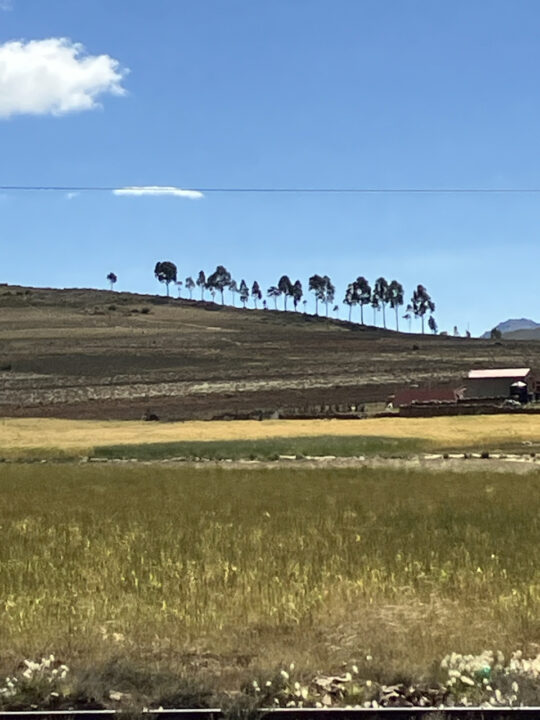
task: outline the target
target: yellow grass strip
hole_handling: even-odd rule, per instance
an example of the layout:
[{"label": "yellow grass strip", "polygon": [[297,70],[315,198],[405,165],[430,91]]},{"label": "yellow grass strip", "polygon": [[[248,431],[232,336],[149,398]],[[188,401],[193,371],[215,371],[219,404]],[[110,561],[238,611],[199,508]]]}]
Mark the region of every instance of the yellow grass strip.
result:
[{"label": "yellow grass strip", "polygon": [[388,418],[357,420],[294,420],[190,422],[180,423],[150,423],[139,421],[94,421],[33,418],[0,418],[0,450],[43,448],[57,448],[61,450],[82,450],[103,445],[164,442],[250,440],[284,437],[314,437],[323,435],[342,436],[383,436],[395,438],[410,437],[431,440],[440,445],[457,446],[469,446],[475,443],[487,443],[491,444],[529,441],[540,442],[540,415],[492,415],[430,418]]}]

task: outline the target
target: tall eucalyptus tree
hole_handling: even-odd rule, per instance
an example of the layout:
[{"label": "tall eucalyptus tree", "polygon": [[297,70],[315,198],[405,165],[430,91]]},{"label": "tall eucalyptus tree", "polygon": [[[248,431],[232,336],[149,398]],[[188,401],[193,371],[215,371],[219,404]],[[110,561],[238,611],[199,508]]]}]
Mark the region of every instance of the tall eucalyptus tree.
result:
[{"label": "tall eucalyptus tree", "polygon": [[364,276],[359,276],[355,281],[357,296],[358,294],[358,302],[360,306],[361,316],[361,324],[364,325],[364,320],[363,309],[365,305],[369,305],[371,302],[371,288],[369,283]]},{"label": "tall eucalyptus tree", "polygon": [[403,287],[400,283],[395,280],[392,280],[389,285],[387,295],[387,299],[389,304],[391,308],[395,310],[396,322],[396,330],[399,331],[398,308],[403,305],[404,301],[404,292]]},{"label": "tall eucalyptus tree", "polygon": [[254,281],[252,286],[251,293],[254,305],[254,308],[257,309],[257,301],[263,300],[262,299],[262,293],[259,285],[257,281]]},{"label": "tall eucalyptus tree", "polygon": [[374,284],[373,293],[374,298],[376,298],[377,302],[377,307],[382,307],[383,319],[383,327],[386,328],[386,324],[385,309],[388,299],[387,295],[388,291],[388,283],[384,277],[379,277]]}]

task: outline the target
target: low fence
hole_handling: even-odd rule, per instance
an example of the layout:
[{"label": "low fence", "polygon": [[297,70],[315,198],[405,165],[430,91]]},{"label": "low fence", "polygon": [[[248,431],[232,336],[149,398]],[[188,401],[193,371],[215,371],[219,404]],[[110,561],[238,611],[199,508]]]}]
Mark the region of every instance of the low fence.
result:
[{"label": "low fence", "polygon": [[330,708],[326,709],[302,708],[256,709],[238,716],[230,715],[220,709],[167,709],[134,711],[106,710],[57,710],[0,712],[0,719],[41,720],[48,718],[63,718],[77,720],[98,720],[109,717],[130,718],[151,716],[163,720],[225,720],[229,717],[243,717],[252,720],[267,718],[274,720],[307,720],[311,717],[315,720],[383,720],[387,718],[394,720],[412,720],[418,718],[431,718],[439,720],[540,720],[540,707],[524,708],[483,708],[461,707],[452,708],[414,707],[393,707],[391,708]]},{"label": "low fence", "polygon": [[317,404],[294,407],[285,407],[274,409],[265,408],[252,411],[229,411],[213,416],[211,420],[238,420],[297,419],[301,420],[310,419],[359,419],[367,416],[364,403],[355,404],[345,403],[337,403],[335,404]]},{"label": "low fence", "polygon": [[458,403],[444,404],[414,404],[407,406],[399,407],[399,415],[403,417],[428,417],[470,415],[507,414],[540,414],[540,407],[528,408],[521,408],[503,407],[499,405],[474,403],[475,404]]}]

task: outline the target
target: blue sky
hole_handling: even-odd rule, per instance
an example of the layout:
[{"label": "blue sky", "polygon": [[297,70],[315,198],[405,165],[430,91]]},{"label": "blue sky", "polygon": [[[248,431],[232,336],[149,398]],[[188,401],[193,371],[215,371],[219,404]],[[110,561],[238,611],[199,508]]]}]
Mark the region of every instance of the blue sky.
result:
[{"label": "blue sky", "polygon": [[[178,188],[249,187],[540,188],[540,137],[539,128],[540,4],[535,0],[259,0],[0,0],[0,185],[173,186]],[[539,317],[534,271],[540,260],[537,238],[540,218],[540,194],[501,195],[324,195],[206,194],[198,200],[175,196],[4,192],[0,194],[0,281],[53,287],[106,287],[105,277],[111,269],[119,276],[118,289],[162,293],[152,275],[157,259],[176,262],[181,278],[225,264],[236,278],[269,286],[285,273],[305,284],[312,273],[329,274],[342,300],[346,284],[359,275],[400,280],[409,298],[415,285],[423,282],[432,296],[440,329],[467,328],[477,335],[506,317]]]}]

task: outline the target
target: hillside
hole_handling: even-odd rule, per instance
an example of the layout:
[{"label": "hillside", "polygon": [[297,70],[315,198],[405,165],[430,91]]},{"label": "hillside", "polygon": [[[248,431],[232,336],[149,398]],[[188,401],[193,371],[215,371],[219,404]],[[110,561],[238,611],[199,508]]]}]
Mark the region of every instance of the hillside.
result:
[{"label": "hillside", "polygon": [[147,408],[163,419],[211,418],[222,415],[330,404],[359,404],[384,401],[388,395],[403,386],[446,382],[457,383],[470,367],[531,365],[539,355],[540,341],[530,343],[404,334],[291,312],[243,310],[220,305],[146,295],[82,289],[61,290],[0,286],[0,416],[51,416],[71,418],[140,418]]}]

